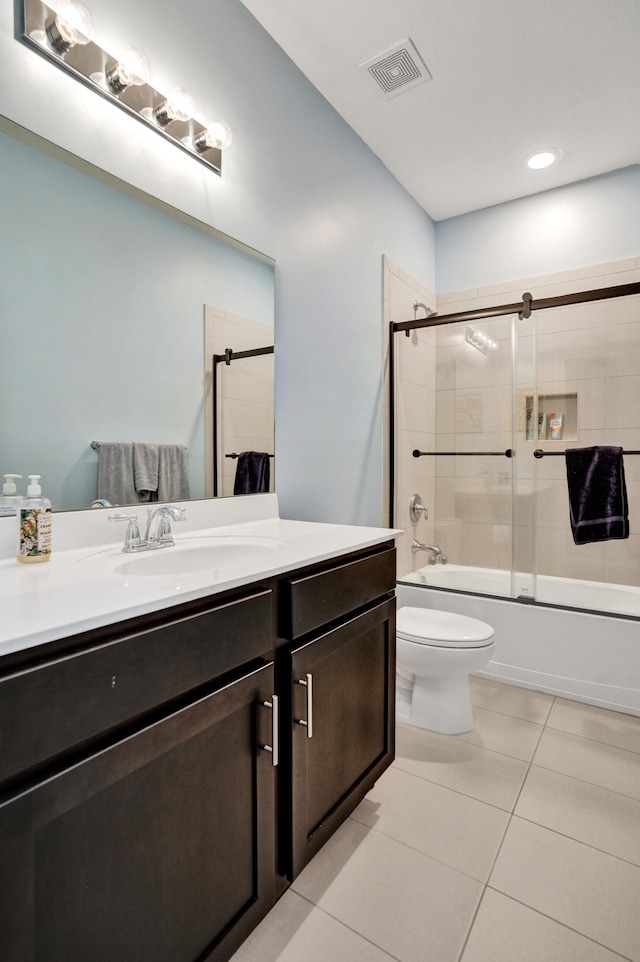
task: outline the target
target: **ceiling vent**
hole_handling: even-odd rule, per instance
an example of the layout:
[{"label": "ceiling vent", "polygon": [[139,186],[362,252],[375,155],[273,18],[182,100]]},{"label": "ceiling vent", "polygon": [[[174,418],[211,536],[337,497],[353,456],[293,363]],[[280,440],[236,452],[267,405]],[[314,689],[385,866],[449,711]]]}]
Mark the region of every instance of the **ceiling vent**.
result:
[{"label": "ceiling vent", "polygon": [[406,39],[393,47],[362,63],[360,67],[367,70],[377,83],[387,99],[398,96],[433,78],[410,38]]}]

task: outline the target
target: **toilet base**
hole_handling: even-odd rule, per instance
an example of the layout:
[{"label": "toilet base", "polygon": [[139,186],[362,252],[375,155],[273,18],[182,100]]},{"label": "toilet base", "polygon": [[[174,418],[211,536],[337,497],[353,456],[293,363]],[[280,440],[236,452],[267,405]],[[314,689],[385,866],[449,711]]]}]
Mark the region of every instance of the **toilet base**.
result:
[{"label": "toilet base", "polygon": [[401,713],[406,715],[406,721],[414,726],[445,734],[456,734],[471,731],[474,726],[468,674],[445,677],[427,678],[415,676],[409,710]]}]

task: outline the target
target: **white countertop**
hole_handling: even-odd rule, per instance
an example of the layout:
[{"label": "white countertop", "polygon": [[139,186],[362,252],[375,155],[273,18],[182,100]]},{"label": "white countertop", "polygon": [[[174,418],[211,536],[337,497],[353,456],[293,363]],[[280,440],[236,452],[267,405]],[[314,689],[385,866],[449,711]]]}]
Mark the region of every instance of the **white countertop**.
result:
[{"label": "white countertop", "polygon": [[[173,523],[176,546],[215,535],[230,539],[259,538],[264,549],[238,563],[182,574],[133,576],[116,572],[117,563],[136,556],[123,554],[124,525],[108,525],[104,510],[54,514],[53,556],[48,563],[21,565],[12,554],[8,558],[6,518],[0,531],[0,621],[0,656],[181,603],[211,595],[389,540],[402,532],[391,529],[284,520],[277,516],[277,500],[272,494],[214,501],[182,503],[190,523]],[[144,506],[115,510],[143,512]],[[153,554],[167,554],[177,549],[169,547]]]}]

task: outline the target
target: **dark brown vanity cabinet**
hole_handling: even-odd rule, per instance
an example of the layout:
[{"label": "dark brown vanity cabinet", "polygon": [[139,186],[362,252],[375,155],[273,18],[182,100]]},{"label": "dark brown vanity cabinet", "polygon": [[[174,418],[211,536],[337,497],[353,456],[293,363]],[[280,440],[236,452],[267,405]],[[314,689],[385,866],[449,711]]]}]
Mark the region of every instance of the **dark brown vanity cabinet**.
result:
[{"label": "dark brown vanity cabinet", "polygon": [[[5,789],[0,799],[0,959],[4,962],[190,962],[227,959],[275,902],[274,845],[275,797],[274,662],[259,653],[272,651],[272,592],[264,590],[148,630],[139,630],[112,641],[0,676],[0,731],[3,747],[10,733],[15,744],[2,763]],[[21,759],[26,776],[12,779]],[[51,756],[43,763],[44,744]]]},{"label": "dark brown vanity cabinet", "polygon": [[8,962],[226,962],[290,882],[358,802],[393,758],[394,624],[394,552],[387,544],[232,593],[171,608],[33,650],[22,658],[0,660],[0,960]]},{"label": "dark brown vanity cabinet", "polygon": [[374,784],[393,759],[394,730],[395,651],[394,647],[395,601],[389,600],[291,651],[290,668],[294,695],[293,704],[291,806],[291,871],[294,878],[322,846]]},{"label": "dark brown vanity cabinet", "polygon": [[[395,579],[395,551],[387,550],[288,582],[288,630],[295,639],[282,662],[280,690],[290,689],[291,756],[286,793],[286,816],[290,829],[287,872],[294,879],[369,790],[394,758],[395,724],[395,597],[391,597]],[[345,603],[353,613],[345,618]]]},{"label": "dark brown vanity cabinet", "polygon": [[203,958],[226,959],[274,903],[273,844],[274,784],[270,754],[260,749],[258,734],[260,727],[270,743],[268,718],[260,719],[262,702],[272,700],[273,670],[271,663],[210,694],[25,791],[0,808],[0,836],[4,844],[0,868],[0,957],[5,962],[106,962],[134,959],[138,962],[193,962]]}]

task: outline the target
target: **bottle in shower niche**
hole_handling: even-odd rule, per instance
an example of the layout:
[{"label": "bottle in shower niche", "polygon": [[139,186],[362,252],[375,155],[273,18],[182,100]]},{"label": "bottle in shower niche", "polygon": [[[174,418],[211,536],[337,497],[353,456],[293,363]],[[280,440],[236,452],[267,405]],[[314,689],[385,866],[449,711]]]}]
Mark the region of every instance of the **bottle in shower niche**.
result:
[{"label": "bottle in shower niche", "polygon": [[50,500],[42,496],[39,475],[29,475],[29,483],[26,497],[19,499],[17,503],[18,537],[17,560],[21,563],[40,563],[49,561],[51,553],[51,538],[52,506]]}]

